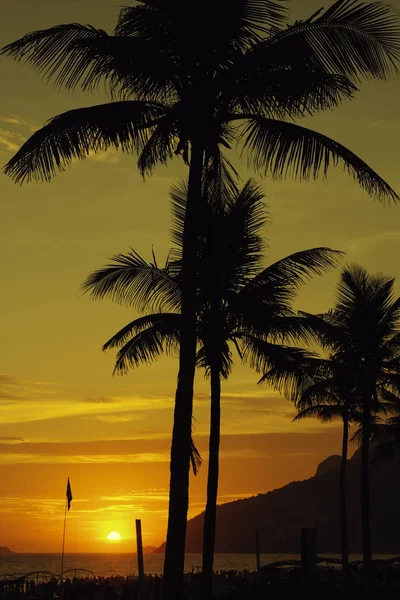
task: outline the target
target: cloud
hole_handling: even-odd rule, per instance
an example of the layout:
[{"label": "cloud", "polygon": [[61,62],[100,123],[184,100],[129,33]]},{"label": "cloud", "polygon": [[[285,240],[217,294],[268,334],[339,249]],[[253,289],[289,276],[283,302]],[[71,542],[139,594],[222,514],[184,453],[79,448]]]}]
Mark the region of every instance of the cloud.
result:
[{"label": "cloud", "polygon": [[[32,132],[36,131],[39,127],[39,125],[29,120],[23,119],[17,115],[11,114],[9,115],[0,115],[0,123],[4,123],[10,125],[15,126],[18,128],[26,128]],[[17,133],[14,134],[17,135]],[[18,134],[21,135],[23,134]]]},{"label": "cloud", "polygon": [[1,116],[0,114],[0,122],[5,123],[19,125],[22,123],[15,117],[7,116]]},{"label": "cloud", "polygon": [[4,147],[7,151],[13,152],[17,152],[19,149],[21,145],[13,141],[11,132],[5,131],[7,130],[0,129],[0,145]]},{"label": "cloud", "polygon": [[15,437],[7,436],[9,437],[0,437],[0,443],[21,443],[25,441],[23,438]]},{"label": "cloud", "polygon": [[5,125],[5,127],[0,127],[0,147],[2,146],[5,151],[15,153],[25,141],[30,134],[39,128],[31,122],[22,119],[16,115],[0,115],[0,123]]},{"label": "cloud", "polygon": [[120,158],[120,153],[115,149],[110,149],[104,152],[89,152],[89,157],[96,162],[106,164],[115,164],[119,162]]},{"label": "cloud", "polygon": [[104,422],[113,423],[125,423],[138,420],[140,417],[139,415],[128,412],[129,413],[115,414],[111,414],[101,415],[97,416],[97,420]]},{"label": "cloud", "polygon": [[353,252],[358,252],[368,250],[372,250],[377,244],[380,248],[382,244],[387,243],[394,243],[398,244],[400,237],[400,231],[384,231],[379,233],[374,234],[356,239],[351,242],[348,247],[348,251]]},{"label": "cloud", "polygon": [[164,454],[160,453],[124,454],[116,455],[101,454],[91,455],[71,455],[73,456],[53,455],[27,454],[21,455],[14,453],[1,453],[1,461],[3,465],[22,464],[76,464],[80,465],[89,464],[122,464],[149,463],[153,464],[160,463],[168,463],[170,459],[170,453],[166,451]]},{"label": "cloud", "polygon": [[115,403],[119,401],[115,398],[111,397],[86,397],[88,398],[84,399],[85,402],[102,404]]},{"label": "cloud", "polygon": [[[126,422],[132,421],[142,417],[150,411],[170,410],[173,405],[171,397],[160,396],[137,397],[129,395],[83,397],[71,397],[69,390],[57,382],[18,380],[7,374],[0,374],[0,401],[2,408],[0,416],[0,423],[6,424],[43,421],[60,418],[84,416],[91,416],[97,419],[106,420],[111,423]],[[24,411],[21,410],[21,403],[24,403]]]}]

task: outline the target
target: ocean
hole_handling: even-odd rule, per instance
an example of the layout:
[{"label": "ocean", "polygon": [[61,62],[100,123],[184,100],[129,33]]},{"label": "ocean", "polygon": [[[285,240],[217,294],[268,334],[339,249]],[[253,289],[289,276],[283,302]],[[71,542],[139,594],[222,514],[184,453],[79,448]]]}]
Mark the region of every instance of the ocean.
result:
[{"label": "ocean", "polygon": [[[120,575],[125,576],[137,574],[137,560],[135,554],[97,554],[64,554],[64,571],[76,569],[77,576],[86,576],[84,571],[79,572],[79,569],[86,569],[92,572],[94,576],[105,576]],[[57,574],[61,571],[61,554],[17,554],[0,556],[0,580],[4,575],[19,574],[24,574],[37,571],[46,571]],[[241,554],[215,554],[215,570],[232,569],[256,569],[255,555]],[[164,554],[150,554],[144,556],[145,573],[159,574],[163,571]],[[202,560],[201,554],[186,554],[185,571],[197,570],[201,566]],[[270,555],[262,555],[262,564],[279,560],[281,555],[274,556]],[[75,571],[70,571],[72,577]]]},{"label": "ocean", "polygon": [[[98,576],[109,577],[115,575],[127,576],[137,574],[137,563],[135,554],[64,554],[64,571],[71,571],[67,574],[72,578],[75,574],[79,577],[90,576]],[[0,556],[0,579],[14,575],[19,575],[41,571],[57,574],[61,571],[61,554],[22,554],[4,555]],[[256,559],[254,554],[215,554],[214,570],[227,570],[231,569],[242,570],[256,570]],[[164,554],[151,554],[144,557],[145,572],[151,574],[160,574],[163,568]],[[201,554],[187,554],[185,561],[185,572],[200,570],[202,559]],[[261,554],[261,565],[284,559],[300,559],[299,555],[277,554]],[[350,556],[350,560],[356,560],[362,558],[358,555]],[[388,558],[390,555],[380,555],[375,558]],[[85,569],[91,573],[84,572],[79,569]]]}]

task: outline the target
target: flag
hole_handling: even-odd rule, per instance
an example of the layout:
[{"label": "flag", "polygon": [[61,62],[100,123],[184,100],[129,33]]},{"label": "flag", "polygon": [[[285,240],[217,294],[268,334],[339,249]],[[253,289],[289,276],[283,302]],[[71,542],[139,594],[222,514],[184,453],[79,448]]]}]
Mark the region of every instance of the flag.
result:
[{"label": "flag", "polygon": [[66,496],[68,504],[68,511],[70,510],[70,506],[73,498],[71,490],[70,482],[68,476],[66,492]]}]

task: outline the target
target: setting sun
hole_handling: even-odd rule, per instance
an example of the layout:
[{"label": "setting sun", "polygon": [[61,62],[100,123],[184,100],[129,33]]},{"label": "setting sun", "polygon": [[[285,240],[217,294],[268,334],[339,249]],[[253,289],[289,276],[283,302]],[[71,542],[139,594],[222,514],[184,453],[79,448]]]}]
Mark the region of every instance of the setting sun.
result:
[{"label": "setting sun", "polygon": [[121,540],[121,536],[119,532],[113,531],[107,535],[107,539],[110,541],[119,541]]}]

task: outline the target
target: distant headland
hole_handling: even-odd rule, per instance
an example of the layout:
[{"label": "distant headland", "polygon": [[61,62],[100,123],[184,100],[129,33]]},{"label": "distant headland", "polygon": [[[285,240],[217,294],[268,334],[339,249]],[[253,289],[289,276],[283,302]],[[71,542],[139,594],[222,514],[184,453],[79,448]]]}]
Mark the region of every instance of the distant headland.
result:
[{"label": "distant headland", "polygon": [[7,547],[5,546],[0,546],[0,555],[6,555],[15,554],[15,552],[14,552]]}]

